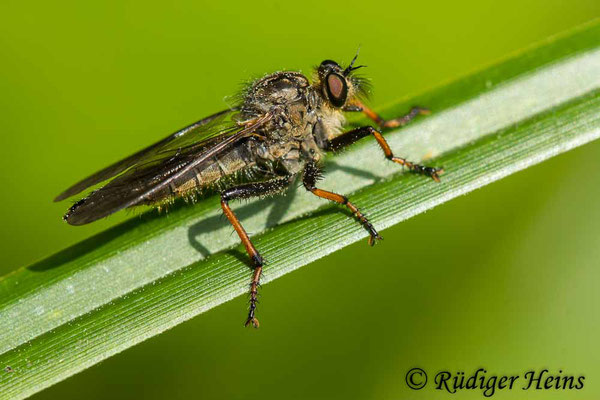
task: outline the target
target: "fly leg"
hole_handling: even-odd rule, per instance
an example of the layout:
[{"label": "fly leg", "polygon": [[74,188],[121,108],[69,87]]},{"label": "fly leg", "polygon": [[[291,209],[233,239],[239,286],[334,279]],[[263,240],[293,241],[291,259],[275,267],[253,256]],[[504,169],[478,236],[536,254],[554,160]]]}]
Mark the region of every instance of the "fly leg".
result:
[{"label": "fly leg", "polygon": [[376,240],[382,240],[382,238],[373,226],[354,204],[349,201],[345,196],[335,193],[316,188],[315,185],[317,181],[321,176],[321,172],[317,164],[313,161],[309,161],[305,166],[303,174],[303,183],[306,189],[319,197],[338,203],[347,207],[370,235],[369,242],[371,246],[375,244]]},{"label": "fly leg", "polygon": [[247,233],[232,210],[229,205],[229,200],[240,199],[245,199],[275,194],[282,191],[291,184],[291,177],[285,177],[264,182],[250,183],[234,187],[224,190],[221,194],[221,205],[223,212],[233,227],[240,238],[252,262],[254,268],[250,288],[250,303],[248,316],[244,326],[252,325],[258,329],[259,323],[255,316],[257,301],[258,289],[264,263],[263,259],[251,241]]},{"label": "fly leg", "polygon": [[365,126],[347,132],[331,140],[327,143],[326,150],[337,151],[367,136],[373,135],[383,151],[386,158],[396,163],[406,167],[412,172],[430,177],[437,182],[440,182],[439,175],[443,173],[443,168],[430,167],[414,163],[403,158],[394,156],[393,152],[381,132],[370,126]]},{"label": "fly leg", "polygon": [[363,112],[366,116],[372,120],[382,129],[400,127],[406,125],[414,119],[419,115],[426,115],[431,113],[428,109],[420,107],[412,107],[410,111],[406,115],[396,118],[389,120],[384,119],[374,111],[362,103],[358,102],[357,104],[349,108],[345,111],[356,111]]}]

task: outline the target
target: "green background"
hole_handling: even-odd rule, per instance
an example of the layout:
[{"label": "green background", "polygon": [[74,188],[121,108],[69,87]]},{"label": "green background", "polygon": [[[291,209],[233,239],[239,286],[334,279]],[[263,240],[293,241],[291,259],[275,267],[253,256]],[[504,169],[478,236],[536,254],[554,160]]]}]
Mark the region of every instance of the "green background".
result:
[{"label": "green background", "polygon": [[[382,399],[483,398],[479,390],[452,395],[431,389],[432,376],[439,370],[472,372],[480,366],[495,374],[520,374],[533,369],[587,377],[582,391],[503,391],[493,398],[522,398],[591,399],[600,397],[600,328],[598,282],[600,253],[599,160],[600,143],[593,143],[458,199],[383,232],[386,240],[372,250],[362,241],[264,287],[260,312],[263,325],[259,331],[241,329],[246,300],[241,297],[129,350],[33,397],[38,399],[151,398],[257,398]],[[39,259],[127,218],[124,213],[86,227],[69,227],[59,219],[69,203],[53,204],[50,199],[76,180],[196,119],[223,108],[225,96],[235,93],[243,80],[282,68],[306,71],[326,58],[348,62],[358,46],[375,90],[372,103],[376,108],[477,70],[537,41],[600,16],[598,0],[559,1],[555,0],[384,2],[228,2],[223,4],[189,1],[154,7],[145,2],[4,2],[0,6],[0,100],[1,253],[0,274]],[[419,366],[430,374],[430,384],[422,391],[410,391],[403,380],[407,370]]]}]

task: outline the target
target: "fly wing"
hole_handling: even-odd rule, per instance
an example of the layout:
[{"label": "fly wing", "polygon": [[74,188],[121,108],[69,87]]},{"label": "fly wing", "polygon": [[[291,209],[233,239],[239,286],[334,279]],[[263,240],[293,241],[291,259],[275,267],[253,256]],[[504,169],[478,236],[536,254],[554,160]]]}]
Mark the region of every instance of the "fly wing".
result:
[{"label": "fly wing", "polygon": [[[97,172],[68,188],[54,199],[55,202],[61,201],[97,184],[114,177],[125,171],[139,162],[152,157],[158,152],[177,139],[188,138],[199,140],[198,136],[205,137],[211,130],[206,127],[217,125],[216,122],[225,120],[238,110],[236,109],[222,111],[207,117],[181,129],[159,141],[141,150],[136,153],[117,162]],[[216,130],[212,129],[213,133]]]},{"label": "fly wing", "polygon": [[194,143],[188,139],[172,141],[168,146],[164,146],[151,157],[145,159],[111,181],[74,205],[63,218],[71,225],[83,225],[104,217],[125,208],[141,204],[150,197],[207,160],[232,146],[241,139],[251,134],[271,118],[270,113],[264,116],[242,127],[230,124],[226,127],[222,127],[218,134],[211,133],[203,140]]}]

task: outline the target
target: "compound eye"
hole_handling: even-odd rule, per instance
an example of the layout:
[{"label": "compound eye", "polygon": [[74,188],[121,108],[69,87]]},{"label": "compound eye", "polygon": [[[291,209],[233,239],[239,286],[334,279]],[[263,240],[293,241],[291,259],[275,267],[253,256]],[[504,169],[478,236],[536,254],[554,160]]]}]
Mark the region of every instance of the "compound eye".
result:
[{"label": "compound eye", "polygon": [[348,88],[346,82],[345,78],[340,75],[336,73],[329,73],[326,78],[326,87],[328,96],[330,101],[334,106],[339,107],[343,106],[346,101]]}]

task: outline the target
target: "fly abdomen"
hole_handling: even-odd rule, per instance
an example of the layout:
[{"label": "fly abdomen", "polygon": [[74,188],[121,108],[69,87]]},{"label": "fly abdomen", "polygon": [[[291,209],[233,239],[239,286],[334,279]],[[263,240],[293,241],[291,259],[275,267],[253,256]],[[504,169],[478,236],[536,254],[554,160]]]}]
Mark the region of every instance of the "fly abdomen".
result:
[{"label": "fly abdomen", "polygon": [[148,199],[147,203],[160,203],[178,197],[186,197],[202,191],[205,189],[217,187],[225,180],[231,180],[241,172],[254,166],[255,164],[246,145],[239,145],[221,154],[211,157],[178,179],[174,181],[166,188]]}]

